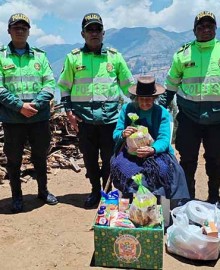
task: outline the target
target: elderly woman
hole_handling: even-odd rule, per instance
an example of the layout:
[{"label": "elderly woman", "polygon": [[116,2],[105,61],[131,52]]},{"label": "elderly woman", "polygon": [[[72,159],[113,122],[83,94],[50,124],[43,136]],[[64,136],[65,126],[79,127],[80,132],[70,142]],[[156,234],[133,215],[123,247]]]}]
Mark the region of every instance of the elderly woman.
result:
[{"label": "elderly woman", "polygon": [[[170,143],[171,139],[170,120],[169,112],[161,106],[154,103],[155,99],[166,90],[160,85],[156,83],[154,78],[149,76],[138,77],[136,85],[130,87],[129,91],[134,97],[133,101],[127,104],[123,105],[119,117],[116,128],[113,133],[113,137],[116,143],[116,147],[117,151],[111,160],[111,176],[114,186],[122,192],[124,197],[128,197],[137,191],[137,186],[131,177],[141,172],[144,175],[143,184],[153,193],[158,196],[164,196],[169,199],[188,199],[189,197],[185,176],[183,170],[174,155],[174,151]],[[145,145],[137,146],[131,150],[128,142],[131,135],[135,133],[139,136],[137,131],[141,125],[147,127],[152,139],[146,140]],[[131,119],[131,115],[136,115],[135,126]]]}]

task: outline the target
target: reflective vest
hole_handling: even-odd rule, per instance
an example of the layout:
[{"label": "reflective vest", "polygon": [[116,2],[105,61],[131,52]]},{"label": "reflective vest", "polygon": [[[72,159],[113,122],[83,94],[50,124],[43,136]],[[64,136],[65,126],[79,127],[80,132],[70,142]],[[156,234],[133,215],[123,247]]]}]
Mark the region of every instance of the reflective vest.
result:
[{"label": "reflective vest", "polygon": [[[14,50],[12,43],[10,43],[9,46],[5,46],[0,49],[0,102],[4,106],[0,106],[0,120],[4,122],[19,123],[34,122],[49,119],[49,111],[50,109],[49,102],[53,97],[55,89],[56,83],[51,69],[45,54],[43,51],[36,48],[30,48],[27,43],[26,52],[19,56]],[[31,102],[35,103],[39,113],[35,116],[27,119],[22,115],[18,113],[23,105],[23,102]]]},{"label": "reflective vest", "polygon": [[220,123],[220,49],[220,41],[214,39],[207,42],[202,42],[194,41],[183,46],[178,52],[174,54],[173,61],[164,86],[169,90],[177,93],[177,103],[179,107],[188,117],[197,122],[204,124],[215,124]]},{"label": "reflective vest", "polygon": [[86,122],[96,124],[106,124],[116,122],[118,117],[118,107],[121,90],[124,95],[128,95],[128,89],[134,82],[132,75],[126,63],[121,54],[114,49],[102,49],[101,54],[95,54],[91,52],[86,52],[85,47],[82,49],[74,49],[71,53],[67,54],[63,70],[58,81],[58,85],[61,90],[61,100],[67,100],[68,98],[70,104],[66,106],[66,110],[71,109]]}]

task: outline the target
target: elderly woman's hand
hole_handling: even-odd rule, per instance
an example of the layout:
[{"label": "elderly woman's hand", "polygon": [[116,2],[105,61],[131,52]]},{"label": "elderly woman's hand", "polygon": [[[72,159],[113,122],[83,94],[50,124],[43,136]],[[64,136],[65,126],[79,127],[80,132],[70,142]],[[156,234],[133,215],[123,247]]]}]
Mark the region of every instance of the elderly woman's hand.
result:
[{"label": "elderly woman's hand", "polygon": [[149,146],[144,146],[139,148],[138,148],[136,152],[138,157],[143,158],[144,158],[154,155],[155,151],[155,149],[153,147]]},{"label": "elderly woman's hand", "polygon": [[125,138],[129,137],[129,136],[135,132],[137,132],[137,128],[136,128],[132,126],[127,126],[126,128],[122,133],[122,137]]}]

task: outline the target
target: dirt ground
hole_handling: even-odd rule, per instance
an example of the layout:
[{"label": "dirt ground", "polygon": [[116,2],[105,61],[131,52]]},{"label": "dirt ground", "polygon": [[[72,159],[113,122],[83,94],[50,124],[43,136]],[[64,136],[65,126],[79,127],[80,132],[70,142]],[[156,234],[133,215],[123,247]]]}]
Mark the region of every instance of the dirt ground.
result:
[{"label": "dirt ground", "polygon": [[[57,196],[59,200],[59,204],[54,206],[43,205],[40,200],[36,198],[37,185],[35,180],[30,180],[26,183],[22,183],[25,206],[25,212],[18,214],[11,214],[10,210],[11,196],[9,184],[7,180],[0,188],[0,269],[3,270],[65,270],[108,269],[91,266],[91,262],[94,250],[94,232],[90,230],[95,215],[96,209],[86,210],[82,207],[85,199],[90,191],[90,186],[85,176],[84,167],[81,172],[77,173],[72,170],[54,170],[49,175],[49,179],[48,184],[49,190]],[[168,270],[173,269],[178,270],[185,269],[190,270],[220,269],[220,260],[208,262],[187,260],[179,256],[174,256],[167,253],[164,245],[164,270]],[[207,196],[207,180],[204,170],[204,163],[201,150],[201,154],[197,174],[197,198],[205,200]]]}]

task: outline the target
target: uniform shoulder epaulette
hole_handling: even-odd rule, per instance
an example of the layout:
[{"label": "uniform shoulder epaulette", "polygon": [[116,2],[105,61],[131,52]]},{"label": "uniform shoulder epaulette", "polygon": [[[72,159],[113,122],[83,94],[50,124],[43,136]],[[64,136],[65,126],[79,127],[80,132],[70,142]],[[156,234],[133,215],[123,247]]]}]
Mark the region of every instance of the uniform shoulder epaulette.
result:
[{"label": "uniform shoulder epaulette", "polygon": [[191,44],[191,42],[184,44],[182,47],[181,46],[177,52],[178,53],[179,53],[187,49]]},{"label": "uniform shoulder epaulette", "polygon": [[32,47],[31,49],[33,49],[33,50],[41,53],[45,53],[45,51],[36,47]]},{"label": "uniform shoulder epaulette", "polygon": [[78,48],[73,49],[71,52],[71,53],[75,55],[76,54],[80,53],[81,50]]},{"label": "uniform shoulder epaulette", "polygon": [[109,48],[108,46],[107,50],[113,53],[117,53],[118,52],[117,49],[113,48]]}]

